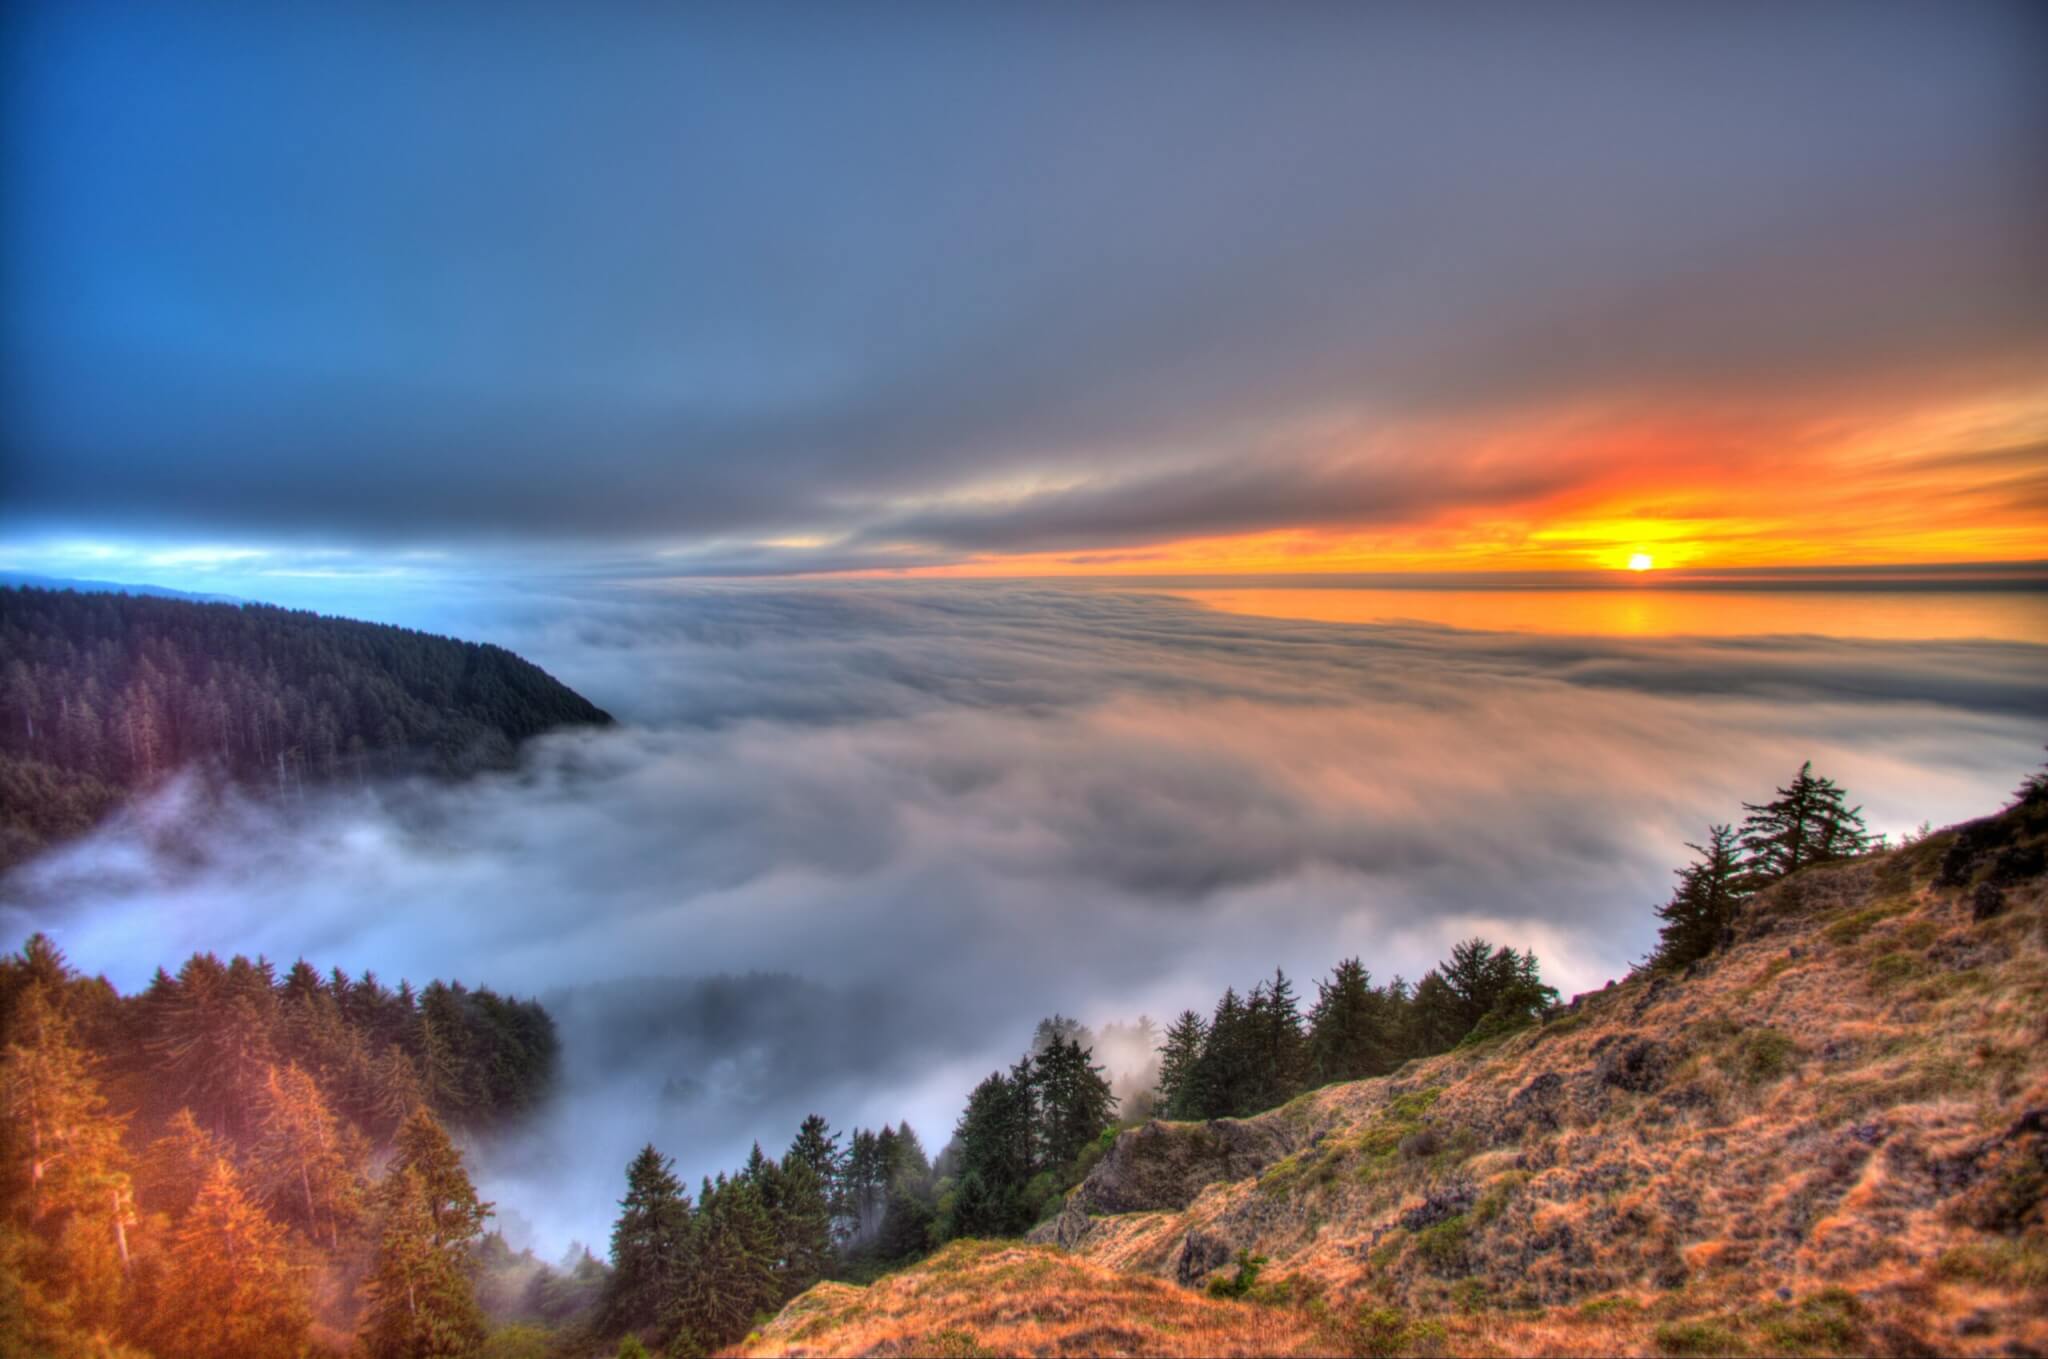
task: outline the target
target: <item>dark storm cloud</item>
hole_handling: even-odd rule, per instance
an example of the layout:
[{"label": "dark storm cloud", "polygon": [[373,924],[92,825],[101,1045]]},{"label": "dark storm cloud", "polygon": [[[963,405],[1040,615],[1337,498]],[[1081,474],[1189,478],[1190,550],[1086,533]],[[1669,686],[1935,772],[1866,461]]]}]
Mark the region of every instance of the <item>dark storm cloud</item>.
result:
[{"label": "dark storm cloud", "polygon": [[[7,28],[3,445],[10,520],[425,539],[464,533],[719,538],[793,529],[960,544],[1070,545],[1287,522],[1331,488],[1357,513],[1468,503],[1475,489],[1279,460],[1235,510],[1214,492],[1246,479],[1217,469],[1330,412],[1369,422],[1423,412],[1857,376],[2037,356],[2043,349],[2041,11],[2029,5],[1549,6],[1035,9],[592,10],[55,4],[11,8]],[[1027,474],[1097,488],[1027,500],[1010,515],[900,502]],[[743,549],[705,557],[711,570],[781,569]]]}]

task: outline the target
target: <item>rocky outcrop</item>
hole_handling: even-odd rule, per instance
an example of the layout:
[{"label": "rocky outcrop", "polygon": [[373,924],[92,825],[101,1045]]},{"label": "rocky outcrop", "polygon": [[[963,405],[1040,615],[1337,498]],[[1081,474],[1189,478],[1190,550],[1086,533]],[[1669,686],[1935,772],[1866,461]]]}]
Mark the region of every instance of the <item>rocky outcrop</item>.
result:
[{"label": "rocky outcrop", "polygon": [[1173,1277],[1182,1287],[1195,1287],[1214,1271],[1228,1265],[1234,1255],[1229,1242],[1209,1232],[1191,1231],[1185,1236],[1173,1262]]},{"label": "rocky outcrop", "polygon": [[1292,1129],[1279,1120],[1264,1118],[1253,1120],[1220,1119],[1198,1124],[1153,1121],[1124,1133],[1075,1193],[1072,1205],[1084,1212],[1105,1214],[1186,1209],[1206,1185],[1253,1177],[1294,1150],[1296,1139]]}]

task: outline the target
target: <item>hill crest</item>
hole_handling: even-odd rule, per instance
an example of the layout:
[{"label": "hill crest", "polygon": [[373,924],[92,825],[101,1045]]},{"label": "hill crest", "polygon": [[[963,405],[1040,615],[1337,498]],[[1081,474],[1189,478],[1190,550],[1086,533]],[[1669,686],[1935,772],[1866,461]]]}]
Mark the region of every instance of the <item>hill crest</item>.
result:
[{"label": "hill crest", "polygon": [[536,666],[502,647],[268,605],[223,603],[138,594],[0,587],[0,868],[91,827],[123,800],[179,769],[201,766],[243,783],[287,788],[348,775],[418,770],[455,774],[511,764],[517,743],[559,725],[610,723],[610,716]]},{"label": "hill crest", "polygon": [[1115,1320],[1120,1289],[1172,1284],[1187,1308],[1176,1318],[1126,1326],[1116,1348],[1130,1353],[1183,1353],[1185,1334],[1216,1328],[1209,1292],[1239,1293],[1290,1322],[1265,1334],[1271,1349],[1321,1353],[2037,1353],[2048,1349],[2048,1056],[2048,893],[2044,893],[2048,798],[2035,797],[2000,814],[1853,860],[1806,869],[1762,892],[1742,910],[1731,945],[1681,974],[1643,974],[1585,997],[1538,1028],[1409,1064],[1393,1075],[1321,1088],[1261,1116],[1196,1124],[1153,1122],[1127,1132],[1033,1240],[1057,1265],[1031,1288],[1030,1316],[1065,1311],[1063,1327],[1022,1329],[1016,1257],[999,1266],[941,1255],[958,1277],[943,1291],[913,1281],[930,1261],[869,1290],[801,1298],[739,1353],[913,1353],[945,1334],[961,1353],[1079,1353],[1077,1337]]}]

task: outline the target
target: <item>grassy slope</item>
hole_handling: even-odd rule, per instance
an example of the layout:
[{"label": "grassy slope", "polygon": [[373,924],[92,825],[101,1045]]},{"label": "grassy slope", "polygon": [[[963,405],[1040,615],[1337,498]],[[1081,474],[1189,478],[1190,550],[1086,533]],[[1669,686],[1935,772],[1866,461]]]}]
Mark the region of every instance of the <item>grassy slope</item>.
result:
[{"label": "grassy slope", "polygon": [[[741,1354],[1220,1352],[1779,1354],[2048,1352],[2048,892],[2031,849],[2048,841],[2048,802],[1994,822],[2004,843],[1961,858],[1961,885],[1934,885],[1956,833],[1790,878],[1752,904],[1733,947],[1683,978],[1640,978],[1585,998],[1573,1013],[1497,1043],[1412,1064],[1390,1077],[1324,1088],[1253,1121],[1282,1133],[1252,1172],[1145,1211],[1089,1215],[1090,1199],[1145,1181],[1141,1161],[1175,1138],[1202,1138],[1201,1125],[1155,1125],[1149,1140],[1130,1132],[1071,1202],[1056,1247],[966,1243],[864,1290],[827,1286],[798,1299]],[[1250,1303],[1218,1303],[1173,1282],[1244,1247],[1271,1259]],[[1977,884],[2002,872],[2004,909],[1977,920]]]}]

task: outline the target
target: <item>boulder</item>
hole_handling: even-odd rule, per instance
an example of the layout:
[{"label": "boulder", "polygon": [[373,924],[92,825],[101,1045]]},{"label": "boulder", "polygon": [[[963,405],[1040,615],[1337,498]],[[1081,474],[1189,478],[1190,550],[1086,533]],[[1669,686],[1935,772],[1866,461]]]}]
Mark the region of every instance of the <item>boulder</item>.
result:
[{"label": "boulder", "polygon": [[1140,1211],[1178,1211],[1186,1208],[1207,1185],[1252,1177],[1294,1150],[1295,1135],[1276,1119],[1222,1119],[1201,1123],[1170,1123],[1157,1120],[1124,1132],[1074,1195],[1073,1204],[1085,1212],[1110,1214]]},{"label": "boulder", "polygon": [[1196,1287],[1212,1272],[1229,1264],[1235,1255],[1228,1242],[1213,1234],[1200,1231],[1190,1231],[1173,1260],[1174,1279],[1183,1287]]}]

